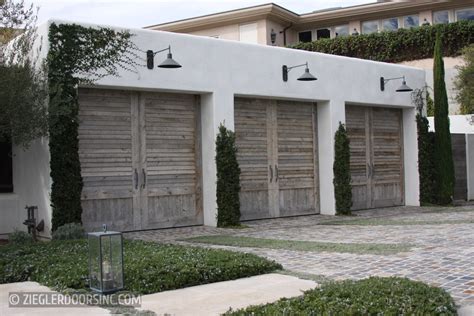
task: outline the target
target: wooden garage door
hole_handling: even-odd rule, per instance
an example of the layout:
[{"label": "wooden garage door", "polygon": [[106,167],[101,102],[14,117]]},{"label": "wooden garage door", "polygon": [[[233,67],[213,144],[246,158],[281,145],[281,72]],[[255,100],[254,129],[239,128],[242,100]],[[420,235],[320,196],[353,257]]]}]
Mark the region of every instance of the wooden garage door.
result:
[{"label": "wooden garage door", "polygon": [[310,214],[314,214],[319,209],[317,192],[318,184],[317,161],[316,110],[315,105],[308,103],[285,101],[277,101],[277,124],[278,162],[276,166],[276,180],[278,185],[279,195],[279,216],[286,216]]},{"label": "wooden garage door", "polygon": [[108,224],[111,229],[123,230],[134,228],[134,216],[140,216],[136,198],[139,194],[134,185],[133,152],[139,150],[132,141],[132,110],[136,110],[137,104],[132,105],[132,93],[124,91],[116,91],[93,89],[81,89],[79,93],[79,155],[83,180],[82,203],[83,212],[82,219],[86,230],[96,230],[101,228],[102,224]]},{"label": "wooden garage door", "polygon": [[81,89],[79,100],[80,104],[79,151],[84,185],[82,199],[84,226],[90,230],[100,228],[104,222],[112,229],[124,231],[203,224],[201,193],[201,186],[199,136],[199,112],[198,97],[190,95],[133,92],[92,89]]},{"label": "wooden garage door", "polygon": [[402,122],[402,111],[397,109],[346,106],[346,122],[350,143],[353,205],[353,210],[379,207],[395,206],[404,204]]},{"label": "wooden garage door", "polygon": [[241,171],[241,212],[243,220],[298,215],[313,214],[319,211],[317,164],[316,119],[315,105],[311,103],[244,98],[235,98],[235,121],[236,141],[238,149],[238,160]]},{"label": "wooden garage door", "polygon": [[199,124],[200,120],[198,98],[192,95],[188,95],[156,93],[145,93],[141,97],[142,146],[142,172],[147,181],[143,184],[142,201],[143,214],[142,221],[142,228],[174,227],[203,224],[203,219],[200,182],[200,133]]}]

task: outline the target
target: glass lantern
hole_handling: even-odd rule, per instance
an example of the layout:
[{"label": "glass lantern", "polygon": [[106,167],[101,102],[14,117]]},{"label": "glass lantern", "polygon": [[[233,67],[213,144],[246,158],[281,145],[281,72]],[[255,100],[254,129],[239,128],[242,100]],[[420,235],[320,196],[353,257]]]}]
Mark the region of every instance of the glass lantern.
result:
[{"label": "glass lantern", "polygon": [[123,280],[124,276],[123,267],[123,243],[122,234],[119,232],[108,231],[105,224],[103,232],[94,232],[88,234],[89,250],[89,276],[90,288],[95,291],[105,294],[115,292],[123,289]]}]

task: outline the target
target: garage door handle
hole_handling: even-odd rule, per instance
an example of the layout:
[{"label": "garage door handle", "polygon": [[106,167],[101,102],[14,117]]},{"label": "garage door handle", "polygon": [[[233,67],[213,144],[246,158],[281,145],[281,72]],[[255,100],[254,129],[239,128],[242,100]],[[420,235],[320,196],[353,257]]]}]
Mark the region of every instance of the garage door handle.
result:
[{"label": "garage door handle", "polygon": [[279,171],[277,165],[275,165],[276,174],[276,178],[275,182],[278,182],[279,176]]},{"label": "garage door handle", "polygon": [[142,169],[142,176],[143,178],[142,189],[144,189],[146,185],[146,173],[144,169]]},{"label": "garage door handle", "polygon": [[139,189],[138,188],[138,173],[136,167],[134,170],[134,182],[135,190]]},{"label": "garage door handle", "polygon": [[271,165],[269,165],[270,177],[270,184],[272,182],[273,178],[273,170]]}]

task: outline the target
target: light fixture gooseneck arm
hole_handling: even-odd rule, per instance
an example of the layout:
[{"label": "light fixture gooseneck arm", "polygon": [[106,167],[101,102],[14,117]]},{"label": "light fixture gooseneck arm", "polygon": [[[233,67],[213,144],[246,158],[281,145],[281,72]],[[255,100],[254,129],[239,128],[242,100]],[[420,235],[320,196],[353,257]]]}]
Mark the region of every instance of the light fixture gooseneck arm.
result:
[{"label": "light fixture gooseneck arm", "polygon": [[171,53],[171,46],[168,46],[168,47],[161,50],[160,50],[153,52],[153,56],[154,56],[159,53],[161,52],[168,51],[168,53]]},{"label": "light fixture gooseneck arm", "polygon": [[306,61],[306,63],[290,67],[286,67],[287,72],[288,72],[293,69],[296,68],[302,67],[304,66],[308,67],[308,63]]}]

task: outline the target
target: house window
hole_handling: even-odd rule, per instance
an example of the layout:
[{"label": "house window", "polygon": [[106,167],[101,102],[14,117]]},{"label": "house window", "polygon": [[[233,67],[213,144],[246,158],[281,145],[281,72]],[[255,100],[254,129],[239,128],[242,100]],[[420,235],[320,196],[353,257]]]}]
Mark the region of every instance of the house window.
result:
[{"label": "house window", "polygon": [[0,193],[9,193],[13,192],[13,187],[12,166],[12,145],[8,142],[0,142]]},{"label": "house window", "polygon": [[318,40],[326,38],[331,38],[331,30],[327,28],[323,28],[325,29],[318,29],[316,32],[317,38]]},{"label": "house window", "polygon": [[258,44],[258,32],[257,23],[253,23],[249,24],[239,25],[240,41],[242,42],[249,43]]},{"label": "house window", "polygon": [[404,28],[409,28],[418,27],[419,25],[419,16],[417,15],[409,15],[411,16],[406,16],[403,18],[404,24]]},{"label": "house window", "polygon": [[364,34],[368,34],[376,32],[378,32],[378,21],[366,21],[362,23],[362,33]]},{"label": "house window", "polygon": [[474,20],[474,8],[469,8],[465,9],[457,10],[455,13],[456,17],[456,21],[465,20]]},{"label": "house window", "polygon": [[299,42],[304,42],[304,43],[313,41],[312,40],[312,32],[310,31],[306,31],[302,32],[299,32],[298,36]]},{"label": "house window", "polygon": [[347,25],[342,25],[340,26],[336,26],[334,29],[335,37],[344,36],[348,36],[349,34],[349,26]]},{"label": "house window", "polygon": [[449,23],[449,11],[445,10],[446,11],[438,11],[433,13],[433,24],[445,24]]},{"label": "house window", "polygon": [[383,30],[386,31],[393,31],[398,29],[398,18],[389,18],[391,19],[386,19],[382,21]]}]

